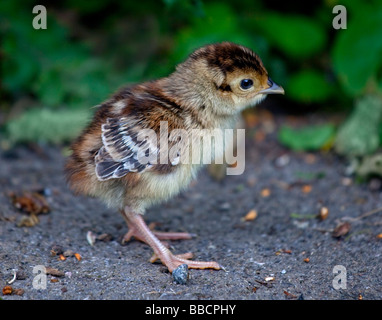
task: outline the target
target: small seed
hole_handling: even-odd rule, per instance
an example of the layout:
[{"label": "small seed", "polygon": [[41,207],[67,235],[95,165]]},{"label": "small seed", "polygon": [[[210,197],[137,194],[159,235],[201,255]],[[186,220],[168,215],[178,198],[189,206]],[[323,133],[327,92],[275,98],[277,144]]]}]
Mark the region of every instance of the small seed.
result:
[{"label": "small seed", "polygon": [[326,219],[328,217],[329,211],[327,207],[321,207],[318,215],[318,218],[322,221]]}]

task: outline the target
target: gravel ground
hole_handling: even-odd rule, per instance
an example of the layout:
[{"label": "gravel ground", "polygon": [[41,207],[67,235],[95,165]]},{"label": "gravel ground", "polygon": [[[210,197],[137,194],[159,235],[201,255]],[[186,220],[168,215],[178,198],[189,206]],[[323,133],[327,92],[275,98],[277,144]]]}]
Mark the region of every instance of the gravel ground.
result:
[{"label": "gravel ground", "polygon": [[[120,214],[107,208],[96,199],[75,197],[66,186],[62,170],[64,162],[63,149],[50,147],[34,148],[20,147],[0,153],[0,281],[2,289],[12,277],[15,269],[19,277],[10,285],[15,289],[23,289],[23,294],[2,295],[1,299],[202,299],[382,299],[382,241],[377,235],[382,233],[381,212],[351,222],[351,230],[339,238],[333,238],[333,229],[348,217],[355,218],[382,205],[381,191],[370,191],[368,184],[358,184],[344,176],[345,163],[330,153],[296,153],[285,150],[276,141],[274,133],[261,137],[261,130],[247,130],[246,171],[240,176],[228,176],[219,183],[204,171],[188,190],[164,204],[151,208],[145,216],[147,223],[156,222],[157,230],[186,231],[197,234],[195,239],[170,242],[174,253],[193,251],[197,260],[216,260],[227,270],[190,270],[190,278],[186,285],[176,284],[164,266],[159,263],[149,263],[152,252],[147,245],[133,240],[121,246],[121,239],[127,229]],[[23,190],[44,190],[51,212],[39,215],[39,222],[32,227],[17,227],[23,215],[11,202],[8,192],[19,192]],[[34,266],[50,267],[63,272],[64,276],[47,275],[46,289],[33,288]],[[81,261],[70,255],[64,262],[50,252],[55,245],[80,254]],[[105,233],[113,237],[110,241],[97,240],[92,247],[86,237],[88,230],[97,236]],[[320,221],[315,216],[324,205],[330,211],[327,219]],[[243,221],[243,217],[252,209],[257,210],[257,217],[250,221]],[[338,265],[344,268],[339,275],[332,270]],[[341,284],[335,276],[344,276]]]}]

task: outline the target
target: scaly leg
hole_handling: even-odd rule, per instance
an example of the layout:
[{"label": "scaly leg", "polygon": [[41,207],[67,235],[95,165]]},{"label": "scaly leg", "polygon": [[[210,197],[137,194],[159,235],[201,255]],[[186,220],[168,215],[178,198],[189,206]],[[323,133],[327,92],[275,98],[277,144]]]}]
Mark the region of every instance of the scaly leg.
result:
[{"label": "scaly leg", "polygon": [[[196,235],[192,233],[182,232],[165,232],[155,231],[153,227],[149,225],[148,227],[156,237],[160,240],[186,240],[191,239],[196,236]],[[124,236],[122,240],[122,244],[123,244],[129,241],[133,237],[142,242],[146,242],[141,238],[140,238],[136,231],[136,228],[131,224],[130,219],[128,219],[124,211],[120,211],[127,224],[129,229],[127,233]]]},{"label": "scaly leg", "polygon": [[217,262],[192,261],[187,259],[192,258],[192,253],[177,255],[172,254],[168,248],[158,239],[145,223],[141,215],[131,211],[127,206],[123,213],[129,228],[128,237],[134,236],[135,237],[149,245],[154,250],[154,255],[151,260],[152,263],[159,258],[163,264],[166,265],[170,272],[171,272],[179,266],[183,264],[187,264],[189,268],[200,269],[212,268],[218,270],[222,268]]}]

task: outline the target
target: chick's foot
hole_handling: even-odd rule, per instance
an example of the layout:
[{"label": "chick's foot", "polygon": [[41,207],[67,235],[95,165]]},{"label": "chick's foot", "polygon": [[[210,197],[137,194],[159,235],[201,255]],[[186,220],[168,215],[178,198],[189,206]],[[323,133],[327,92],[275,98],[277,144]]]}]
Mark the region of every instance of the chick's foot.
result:
[{"label": "chick's foot", "polygon": [[[171,272],[179,266],[183,264],[187,264],[189,268],[200,269],[204,269],[209,268],[218,270],[222,268],[217,262],[211,261],[195,261],[189,260],[193,255],[192,253],[188,253],[176,255],[172,254],[165,244],[161,242],[145,223],[141,215],[125,209],[124,212],[124,216],[129,228],[129,232],[125,236],[123,240],[126,241],[133,237],[149,245],[154,250],[154,254],[150,260],[151,262],[155,262],[156,260],[160,259],[163,264],[166,265],[170,272]],[[178,236],[180,235],[184,236],[186,234],[180,233],[170,233],[170,238],[168,238],[168,234],[163,233],[159,233],[158,236],[165,236],[160,239],[174,239],[174,234]],[[191,237],[187,237],[188,240]]]}]

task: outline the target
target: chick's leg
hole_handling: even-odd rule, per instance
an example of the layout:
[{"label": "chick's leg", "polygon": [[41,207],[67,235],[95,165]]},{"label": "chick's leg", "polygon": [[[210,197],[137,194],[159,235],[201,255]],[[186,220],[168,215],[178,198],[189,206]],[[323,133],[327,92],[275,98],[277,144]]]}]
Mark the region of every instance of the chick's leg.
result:
[{"label": "chick's leg", "polygon": [[212,268],[218,270],[222,268],[217,262],[192,261],[187,259],[193,257],[191,253],[176,255],[172,254],[168,248],[157,238],[146,224],[140,214],[135,213],[126,207],[124,211],[124,216],[129,228],[130,237],[133,236],[144,242],[150,246],[154,250],[154,255],[150,262],[154,262],[156,259],[160,259],[163,264],[166,265],[170,272],[171,272],[179,266],[183,264],[187,264],[189,268],[200,269]]},{"label": "chick's leg", "polygon": [[[149,225],[148,227],[156,237],[160,240],[186,240],[191,239],[196,236],[195,234],[184,232],[161,232],[153,230],[154,228]],[[129,218],[126,215],[124,211],[121,212],[129,228],[128,232],[125,234],[122,240],[122,243],[125,243],[129,241],[133,237],[138,240],[144,242],[145,242],[139,235],[136,229]]]}]

